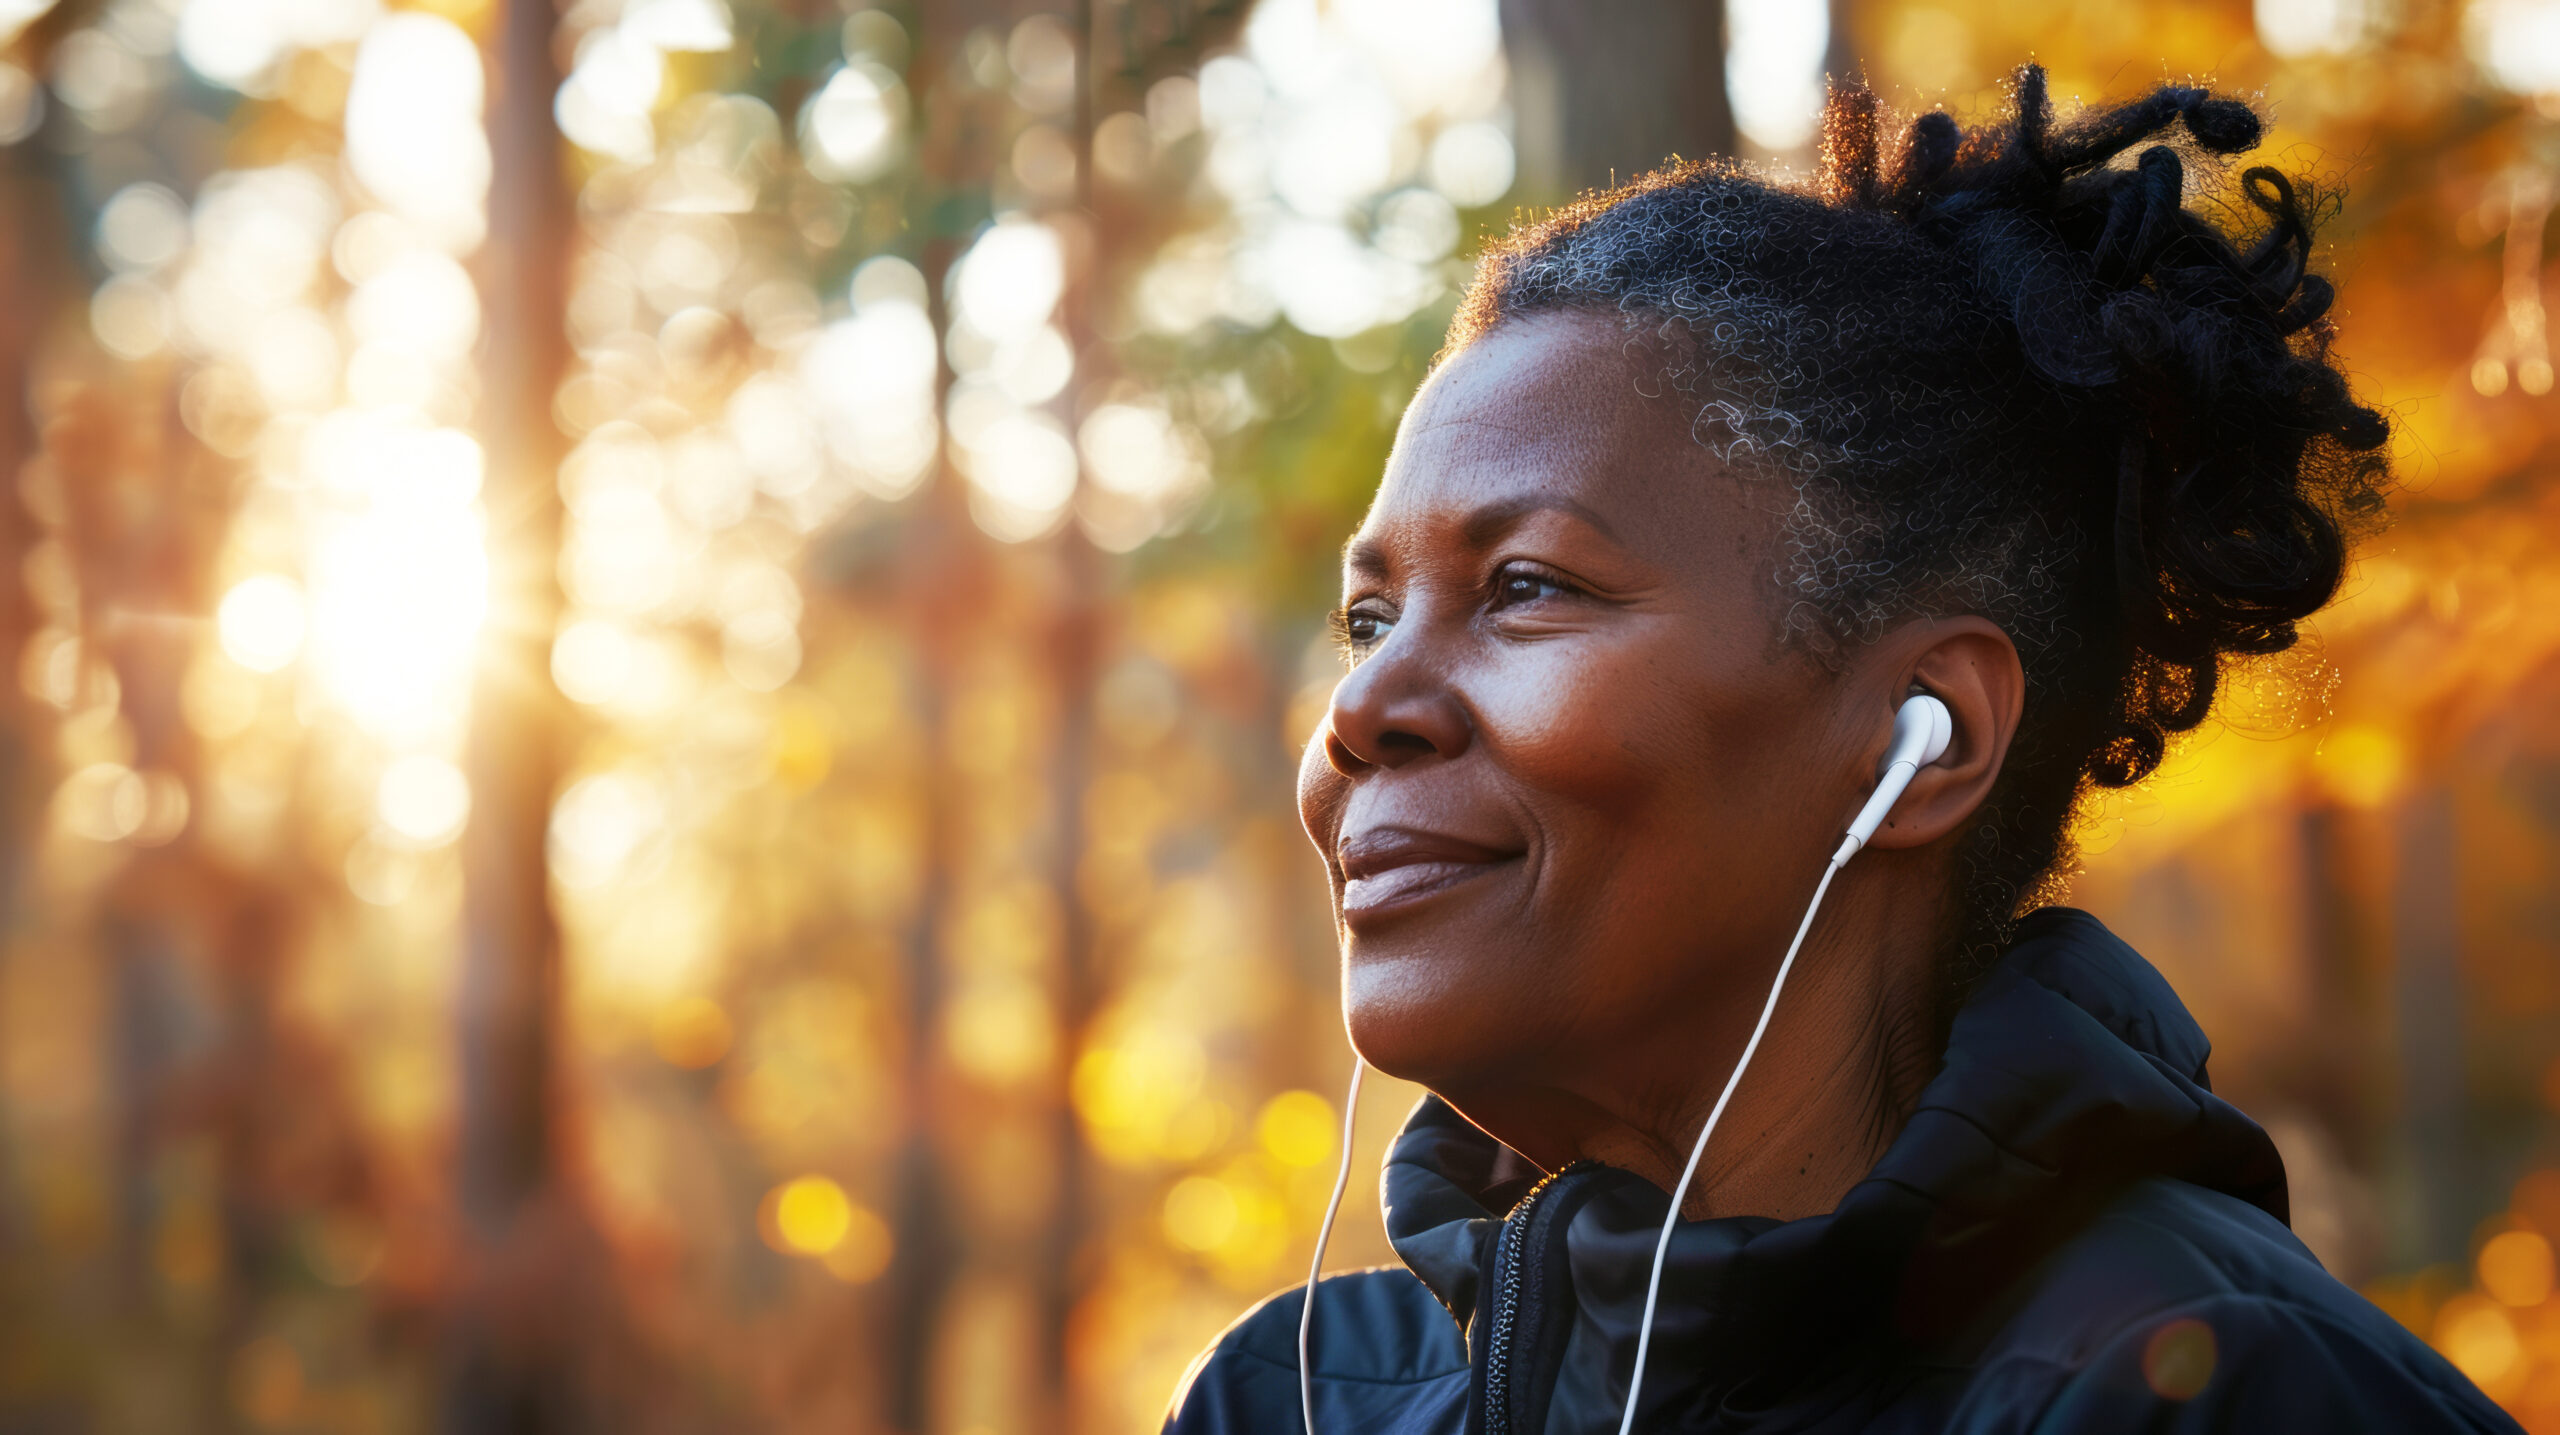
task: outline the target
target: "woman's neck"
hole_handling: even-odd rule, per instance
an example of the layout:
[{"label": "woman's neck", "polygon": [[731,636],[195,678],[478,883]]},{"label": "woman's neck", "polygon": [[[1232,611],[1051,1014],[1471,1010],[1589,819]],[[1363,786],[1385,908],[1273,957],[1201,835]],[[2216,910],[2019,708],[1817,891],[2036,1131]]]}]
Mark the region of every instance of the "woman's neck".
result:
[{"label": "woman's neck", "polygon": [[[1921,886],[1888,860],[1838,881],[1788,979],[1767,1033],[1715,1131],[1683,1207],[1684,1217],[1751,1215],[1787,1220],[1831,1211],[1891,1145],[1936,1066],[1941,1036],[1931,972],[1943,938],[1943,923],[1894,899]],[[1579,1071],[1574,1079],[1481,1093],[1443,1091],[1457,1108],[1548,1170],[1583,1158],[1626,1169],[1671,1190],[1758,1018],[1772,965],[1743,989],[1718,990],[1702,1011],[1665,1014],[1650,1031],[1613,1045],[1602,1072]]]},{"label": "woman's neck", "polygon": [[[1800,958],[1767,1036],[1712,1138],[1683,1207],[1684,1219],[1750,1214],[1788,1220],[1829,1212],[1872,1169],[1902,1128],[1936,1065],[1934,1008],[1924,969],[1857,960],[1854,951],[1809,952]],[[1667,1188],[1673,1184],[1731,1067],[1730,1059],[1709,1075],[1702,1103],[1677,1128],[1676,1157],[1663,1175],[1645,1172]]]}]

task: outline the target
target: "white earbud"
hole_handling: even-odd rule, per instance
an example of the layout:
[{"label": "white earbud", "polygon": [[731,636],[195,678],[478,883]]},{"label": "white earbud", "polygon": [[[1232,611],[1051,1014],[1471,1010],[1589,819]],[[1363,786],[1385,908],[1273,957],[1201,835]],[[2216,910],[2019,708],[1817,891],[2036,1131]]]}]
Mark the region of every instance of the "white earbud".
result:
[{"label": "white earbud", "polygon": [[1919,769],[1943,757],[1952,740],[1952,718],[1942,700],[1924,693],[1907,698],[1897,711],[1889,749],[1874,792],[1849,827],[1841,845],[1832,859],[1835,867],[1844,863],[1870,840]]}]

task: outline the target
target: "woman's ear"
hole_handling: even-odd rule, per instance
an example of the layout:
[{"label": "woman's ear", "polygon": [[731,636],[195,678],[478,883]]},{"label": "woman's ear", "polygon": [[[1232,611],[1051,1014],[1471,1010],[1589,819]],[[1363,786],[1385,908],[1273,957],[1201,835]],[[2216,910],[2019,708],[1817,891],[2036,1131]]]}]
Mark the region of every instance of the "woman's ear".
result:
[{"label": "woman's ear", "polygon": [[2023,707],[2025,675],[2014,645],[2002,628],[1977,615],[1915,621],[1871,651],[1905,677],[1903,690],[1916,687],[1940,699],[1947,707],[1955,729],[1949,747],[1937,762],[1921,767],[1868,845],[1885,848],[1923,847],[1960,828],[1985,802],[2001,771]]}]

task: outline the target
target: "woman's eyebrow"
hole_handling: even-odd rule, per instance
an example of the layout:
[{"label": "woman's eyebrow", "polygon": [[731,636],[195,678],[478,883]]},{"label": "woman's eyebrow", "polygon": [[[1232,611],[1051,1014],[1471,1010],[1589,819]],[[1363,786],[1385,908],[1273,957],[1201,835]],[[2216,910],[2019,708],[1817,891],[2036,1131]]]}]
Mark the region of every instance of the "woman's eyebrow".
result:
[{"label": "woman's eyebrow", "polygon": [[1489,503],[1468,514],[1461,525],[1461,534],[1469,547],[1480,548],[1488,546],[1516,528],[1521,521],[1535,512],[1552,511],[1567,514],[1582,521],[1613,543],[1619,542],[1618,536],[1607,520],[1587,505],[1566,497],[1542,494],[1525,496]]},{"label": "woman's eyebrow", "polygon": [[[1612,526],[1597,511],[1577,501],[1555,495],[1530,495],[1486,504],[1469,512],[1459,523],[1460,540],[1470,549],[1487,548],[1516,528],[1529,515],[1544,511],[1562,512],[1579,519],[1612,543],[1620,542]],[[1384,579],[1392,566],[1384,544],[1373,537],[1356,535],[1346,544],[1343,562],[1347,573],[1364,578]]]}]

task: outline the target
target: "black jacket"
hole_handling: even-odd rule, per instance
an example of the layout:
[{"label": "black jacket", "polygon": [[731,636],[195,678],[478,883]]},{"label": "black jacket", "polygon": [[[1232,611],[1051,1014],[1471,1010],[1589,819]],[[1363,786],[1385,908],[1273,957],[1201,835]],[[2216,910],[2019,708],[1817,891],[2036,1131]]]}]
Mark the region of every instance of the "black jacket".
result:
[{"label": "black jacket", "polygon": [[[1684,1223],[1673,1236],[1637,1431],[2350,1432],[2516,1431],[2519,1427],[2422,1342],[2330,1277],[2288,1230],[2283,1166],[2264,1131],[2208,1089],[2205,1037],[2158,973],[2087,913],[2052,908],[2028,918],[2018,943],[1954,1022],[1944,1065],[1877,1166],[1830,1214],[1785,1223],[1745,1216]],[[1496,1183],[1498,1146],[1434,1097],[1415,1109],[1383,1174],[1388,1232],[1406,1267],[1330,1277],[1318,1285],[1312,1358],[1320,1435],[1611,1435],[1617,1428],[1665,1192],[1606,1166],[1578,1165],[1528,1188]],[[1293,1289],[1246,1314],[1194,1367],[1166,1425],[1171,1435],[1282,1435],[1302,1429],[1294,1347],[1301,1295]]]}]

